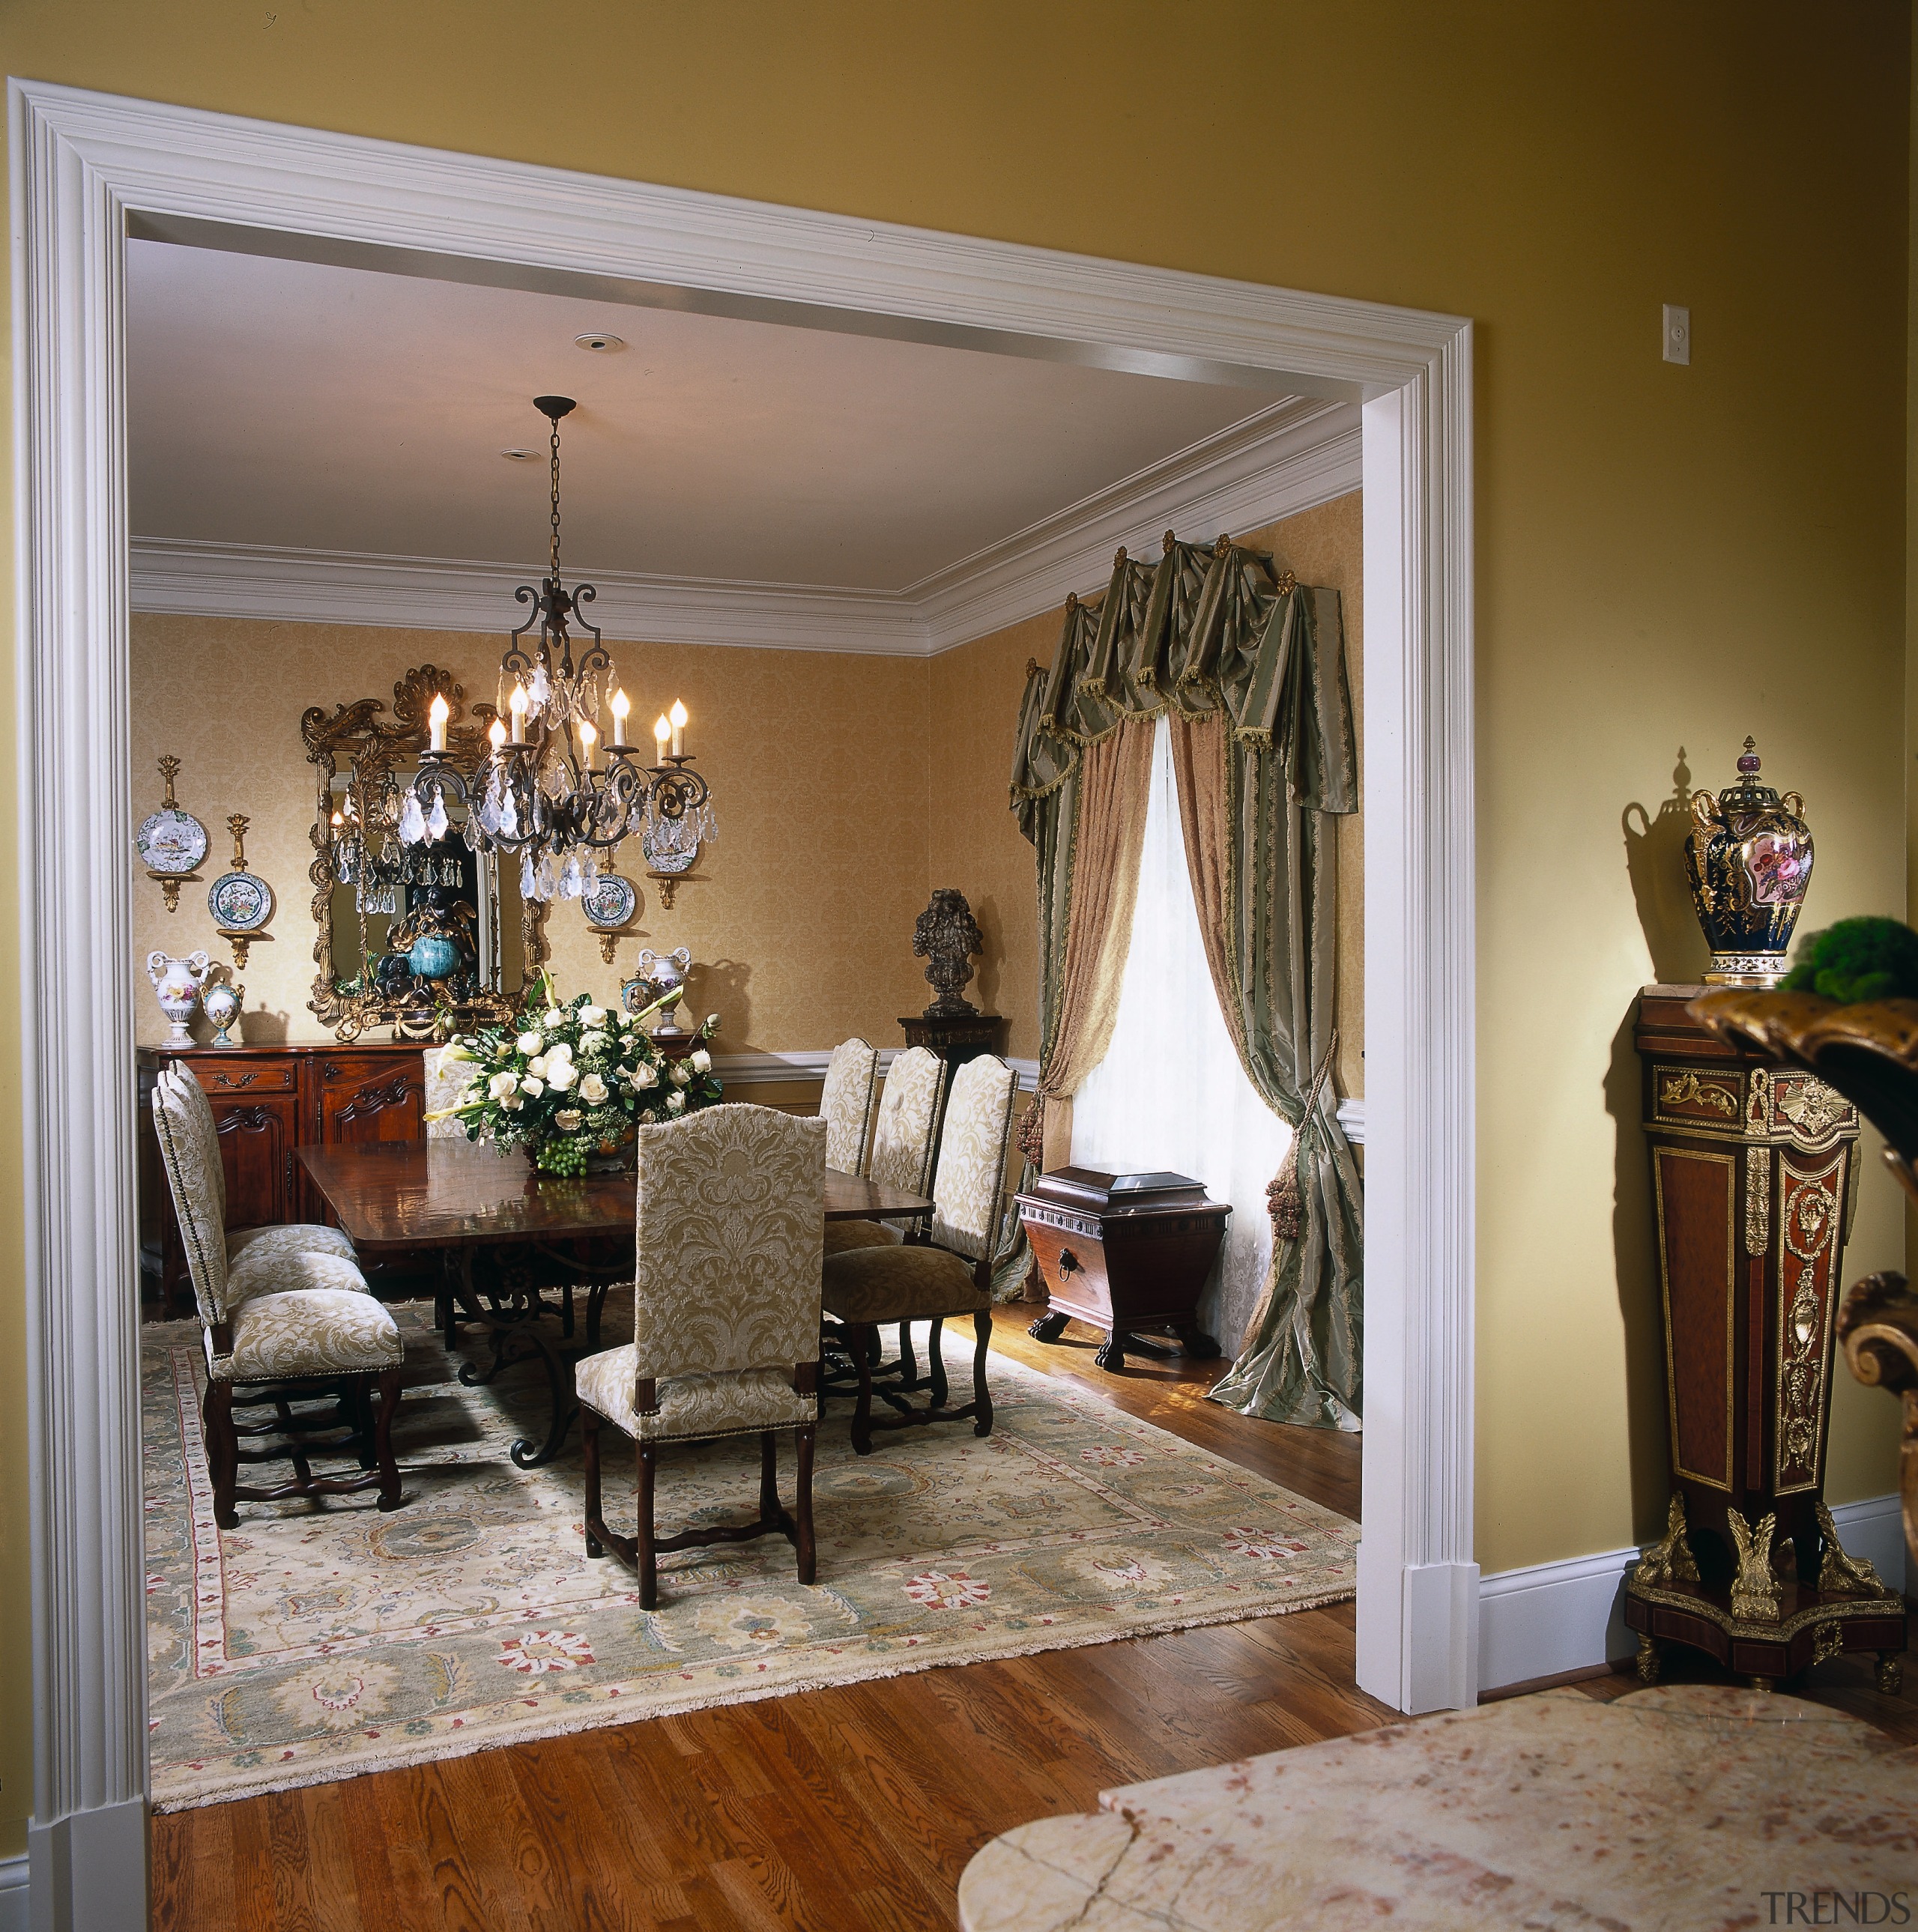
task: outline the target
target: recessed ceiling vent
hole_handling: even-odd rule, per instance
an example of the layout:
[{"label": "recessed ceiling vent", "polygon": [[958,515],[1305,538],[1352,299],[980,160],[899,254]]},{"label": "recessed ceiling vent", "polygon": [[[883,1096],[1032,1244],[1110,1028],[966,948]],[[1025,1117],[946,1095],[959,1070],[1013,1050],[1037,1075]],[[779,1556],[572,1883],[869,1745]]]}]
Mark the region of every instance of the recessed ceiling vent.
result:
[{"label": "recessed ceiling vent", "polygon": [[515,447],[503,448],[499,452],[503,458],[513,462],[526,462],[533,460],[537,452],[530,448]]},{"label": "recessed ceiling vent", "polygon": [[616,334],[602,332],[593,332],[577,335],[574,339],[576,346],[584,350],[596,352],[613,353],[623,350],[627,346],[623,338]]}]

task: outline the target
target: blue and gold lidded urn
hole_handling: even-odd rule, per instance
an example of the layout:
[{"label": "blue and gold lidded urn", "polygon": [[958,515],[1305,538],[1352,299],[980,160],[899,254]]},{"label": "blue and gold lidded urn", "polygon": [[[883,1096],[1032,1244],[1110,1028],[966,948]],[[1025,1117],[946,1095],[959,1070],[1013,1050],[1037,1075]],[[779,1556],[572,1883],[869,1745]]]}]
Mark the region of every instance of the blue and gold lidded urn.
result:
[{"label": "blue and gold lidded urn", "polygon": [[1784,976],[1790,938],[1811,881],[1814,856],[1812,837],[1802,818],[1802,800],[1795,791],[1781,795],[1759,781],[1760,760],[1748,736],[1738,763],[1739,781],[1715,796],[1701,790],[1691,799],[1692,827],[1685,848],[1687,873],[1699,920],[1712,951],[1707,984],[1772,987]]}]

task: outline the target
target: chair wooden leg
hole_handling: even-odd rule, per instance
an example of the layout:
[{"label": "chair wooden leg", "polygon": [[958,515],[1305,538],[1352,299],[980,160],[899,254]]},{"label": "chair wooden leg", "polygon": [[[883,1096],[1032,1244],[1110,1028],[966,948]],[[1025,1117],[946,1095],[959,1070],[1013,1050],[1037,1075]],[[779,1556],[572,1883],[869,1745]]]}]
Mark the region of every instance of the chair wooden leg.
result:
[{"label": "chair wooden leg", "polygon": [[797,1490],[795,1516],[798,1580],[802,1585],[812,1586],[816,1582],[816,1562],[812,1510],[812,1478],[816,1425],[803,1423],[796,1427]]},{"label": "chair wooden leg", "polygon": [[[393,1454],[392,1443],[392,1424],[401,1396],[404,1370],[398,1366],[382,1372],[377,1380],[379,1406],[373,1431],[375,1463],[380,1474],[377,1508],[382,1513],[395,1510],[402,1503],[401,1478]],[[367,1400],[363,1390],[362,1400]]]},{"label": "chair wooden leg", "polygon": [[364,1382],[355,1382],[345,1391],[351,1426],[359,1438],[356,1446],[358,1460],[362,1470],[371,1470],[378,1466],[378,1454],[375,1440],[377,1429],[375,1412],[369,1388]]},{"label": "chair wooden leg", "polygon": [[638,1526],[635,1551],[635,1564],[641,1608],[648,1610],[656,1610],[658,1600],[654,1517],[656,1444],[644,1440],[636,1444]]},{"label": "chair wooden leg", "polygon": [[233,1414],[233,1390],[231,1383],[211,1379],[208,1388],[204,1414],[209,1463],[214,1488],[214,1510],[216,1523],[221,1528],[232,1529],[238,1527],[234,1492],[237,1485],[238,1446]]},{"label": "chair wooden leg", "polygon": [[986,1373],[986,1364],[992,1328],[992,1318],[989,1312],[982,1310],[974,1316],[976,1337],[975,1360],[974,1367],[974,1397],[977,1412],[974,1429],[976,1437],[989,1436],[993,1426],[993,1410]]},{"label": "chair wooden leg", "polygon": [[862,1456],[871,1454],[872,1384],[870,1348],[878,1334],[876,1328],[869,1324],[854,1324],[848,1339],[859,1378],[859,1392],[851,1427],[851,1440],[856,1454]]},{"label": "chair wooden leg", "polygon": [[777,1486],[777,1446],[776,1431],[767,1430],[761,1432],[761,1454],[760,1517],[761,1522],[776,1522],[781,1512]]},{"label": "chair wooden leg", "polygon": [[575,1323],[575,1285],[569,1281],[564,1285],[561,1324],[562,1340],[569,1340],[574,1336]]},{"label": "chair wooden leg", "polygon": [[919,1385],[917,1360],[912,1339],[910,1322],[902,1321],[899,1324],[899,1358],[900,1366],[900,1388],[907,1391],[916,1390]]},{"label": "chair wooden leg", "polygon": [[591,1408],[582,1406],[581,1414],[585,1488],[584,1531],[587,1556],[590,1559],[604,1557],[604,1547],[595,1534],[595,1526],[602,1520],[602,1499],[598,1416]]},{"label": "chair wooden leg", "polygon": [[931,1392],[931,1406],[935,1408],[944,1407],[949,1400],[949,1384],[944,1360],[942,1340],[943,1318],[935,1318],[931,1322],[929,1334],[929,1375]]}]

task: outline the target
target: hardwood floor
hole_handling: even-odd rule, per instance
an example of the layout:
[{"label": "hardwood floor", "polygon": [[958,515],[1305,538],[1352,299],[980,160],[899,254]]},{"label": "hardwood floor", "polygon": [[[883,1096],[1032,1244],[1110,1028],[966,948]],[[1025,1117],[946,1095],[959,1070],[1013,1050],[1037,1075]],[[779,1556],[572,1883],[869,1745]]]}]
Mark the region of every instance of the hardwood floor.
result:
[{"label": "hardwood floor", "polygon": [[[977,1847],[1013,1824],[1090,1805],[1102,1788],[1376,1726],[1395,1714],[1352,1687],[1353,1614],[1350,1606],[922,1673],[605,1730],[156,1818],[152,1828],[155,1927],[182,1931],[482,1932],[800,1928],[844,1932],[950,1927],[958,1876]],[[1347,1515],[1359,1512],[1357,1439],[1248,1422],[1202,1400],[1224,1366],[1133,1358],[1119,1377],[1093,1366],[1094,1338],[1075,1326],[1055,1346],[1031,1341],[1017,1306],[995,1329],[995,1352],[1091,1388],[1132,1414]]]},{"label": "hardwood floor", "polygon": [[[952,1926],[957,1878],[975,1850],[1000,1831],[1044,1815],[1089,1808],[1102,1788],[1370,1728],[1396,1716],[1352,1686],[1354,1613],[1350,1605],[994,1663],[958,1666],[581,1734],[157,1818],[152,1826],[155,1926],[168,1932],[734,1932],[735,1928],[897,1932]],[[1092,1341],[1076,1327],[1053,1347],[1030,1341],[1015,1309],[995,1331],[995,1351],[1091,1388],[1125,1410],[1355,1517],[1360,1460],[1355,1438],[1245,1422],[1202,1399],[1222,1367],[1132,1358],[1121,1378],[1092,1366]],[[1918,1742],[1918,1703],[1877,1696],[1865,1664],[1838,1659],[1792,1688]],[[1727,1681],[1703,1660],[1670,1652],[1667,1681]],[[1638,1688],[1635,1676],[1616,1672],[1581,1682],[1582,1694],[1607,1699]]]}]

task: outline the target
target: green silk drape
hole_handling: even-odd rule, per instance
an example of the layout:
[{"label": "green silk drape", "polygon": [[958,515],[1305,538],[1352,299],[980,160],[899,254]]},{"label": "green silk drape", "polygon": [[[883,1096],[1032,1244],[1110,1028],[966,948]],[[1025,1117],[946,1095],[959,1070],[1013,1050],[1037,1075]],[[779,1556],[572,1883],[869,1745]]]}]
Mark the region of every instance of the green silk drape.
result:
[{"label": "green silk drape", "polygon": [[[1132,717],[1214,721],[1226,736],[1213,822],[1223,827],[1222,1001],[1246,1074],[1264,1102],[1295,1130],[1301,1225],[1296,1239],[1276,1239],[1265,1289],[1234,1366],[1212,1393],[1214,1400],[1269,1420],[1351,1429],[1358,1426],[1362,1333],[1362,1186],[1328,1082],[1309,1121],[1304,1101],[1332,1040],[1336,932],[1336,842],[1328,817],[1358,808],[1357,764],[1337,593],[1274,578],[1266,560],[1223,540],[1209,548],[1178,543],[1169,532],[1161,561],[1148,566],[1119,554],[1109,587],[1095,604],[1070,601],[1052,667],[1028,679],[1010,785],[1013,808],[1035,850],[1038,888],[1042,1084],[1058,1022],[1058,976],[1070,918],[1080,753]],[[1034,1108],[1022,1144],[1036,1160],[1043,1132]]]}]

